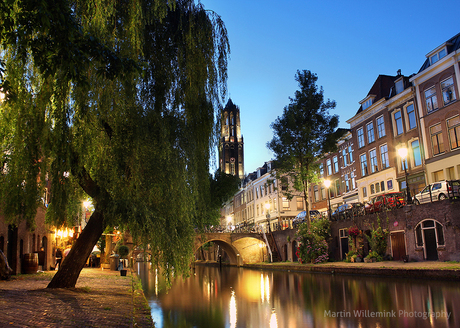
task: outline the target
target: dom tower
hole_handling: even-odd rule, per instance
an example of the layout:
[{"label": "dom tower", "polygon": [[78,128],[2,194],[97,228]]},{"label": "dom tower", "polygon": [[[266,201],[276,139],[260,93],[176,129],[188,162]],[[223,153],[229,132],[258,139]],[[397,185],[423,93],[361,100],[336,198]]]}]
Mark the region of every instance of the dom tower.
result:
[{"label": "dom tower", "polygon": [[239,107],[235,106],[230,98],[227,104],[223,111],[221,119],[221,136],[219,146],[219,164],[220,170],[228,174],[237,175],[240,179],[244,179],[244,162],[243,139],[241,134],[240,117]]}]

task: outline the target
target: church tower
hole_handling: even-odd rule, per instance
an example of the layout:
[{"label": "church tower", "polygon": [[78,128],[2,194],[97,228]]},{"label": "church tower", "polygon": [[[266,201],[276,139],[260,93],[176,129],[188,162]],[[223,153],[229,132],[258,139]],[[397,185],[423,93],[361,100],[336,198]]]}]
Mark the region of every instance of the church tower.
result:
[{"label": "church tower", "polygon": [[239,107],[233,104],[232,100],[230,98],[223,111],[221,118],[221,136],[219,146],[219,164],[220,170],[228,174],[231,174],[237,176],[242,180],[244,177],[244,162],[243,139],[241,134],[240,115]]}]

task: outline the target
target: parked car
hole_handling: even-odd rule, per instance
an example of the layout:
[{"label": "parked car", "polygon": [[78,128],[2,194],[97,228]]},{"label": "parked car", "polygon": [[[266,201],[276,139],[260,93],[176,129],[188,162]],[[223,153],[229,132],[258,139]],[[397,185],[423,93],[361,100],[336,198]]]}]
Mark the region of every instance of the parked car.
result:
[{"label": "parked car", "polygon": [[332,214],[332,220],[337,220],[349,218],[356,216],[365,215],[364,204],[360,203],[348,203],[346,204],[340,205]]},{"label": "parked car", "polygon": [[460,196],[460,180],[450,180],[446,181],[441,181],[432,183],[428,185],[420,192],[413,196],[413,200],[416,205],[433,201],[443,200],[447,198],[452,198]]},{"label": "parked car", "polygon": [[[295,227],[304,222],[305,222],[306,212],[307,211],[302,211],[293,219],[292,223],[294,227]],[[321,215],[319,211],[315,210],[310,210],[310,219],[313,220],[321,218]]]},{"label": "parked car", "polygon": [[376,196],[369,201],[365,206],[365,210],[366,214],[376,213],[385,210],[390,210],[396,208],[400,208],[406,204],[403,192],[392,192]]}]

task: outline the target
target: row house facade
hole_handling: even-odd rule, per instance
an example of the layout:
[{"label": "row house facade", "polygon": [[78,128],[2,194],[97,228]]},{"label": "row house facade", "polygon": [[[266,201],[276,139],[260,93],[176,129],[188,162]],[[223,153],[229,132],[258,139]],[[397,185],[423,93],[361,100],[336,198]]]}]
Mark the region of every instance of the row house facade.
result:
[{"label": "row house facade", "polygon": [[418,108],[420,108],[420,124],[424,151],[423,155],[426,165],[426,175],[428,183],[448,179],[460,179],[460,105],[459,101],[460,70],[459,66],[460,58],[460,33],[427,54],[425,62],[417,74],[410,79],[415,88]]},{"label": "row house facade", "polygon": [[342,204],[348,202],[354,202],[358,201],[358,196],[356,182],[355,151],[355,147],[353,141],[351,131],[347,130],[342,137],[338,140],[337,147],[338,151],[333,153],[326,154],[319,164],[319,177],[324,180],[328,179],[331,183],[328,190],[324,183],[314,184],[309,188],[311,210],[317,210],[327,216],[329,204],[332,210],[333,210]]},{"label": "row house facade", "polygon": [[279,182],[275,177],[275,170],[272,162],[266,162],[263,166],[247,176],[243,181],[240,189],[231,200],[224,205],[221,212],[221,225],[231,226],[231,229],[245,227],[268,231],[268,225],[270,225],[270,230],[275,230],[292,226],[292,221],[301,211],[305,210],[305,201],[301,194],[295,195],[292,199],[288,199],[284,194],[290,181],[286,178],[281,178]]},{"label": "row house facade", "polygon": [[[317,209],[324,214],[328,213],[327,194],[328,192],[332,211],[342,203],[365,202],[382,193],[410,190],[412,196],[422,190],[426,184],[441,180],[460,179],[460,104],[458,100],[460,80],[460,33],[426,55],[426,60],[417,74],[404,77],[399,69],[395,76],[379,75],[365,98],[360,101],[360,106],[356,114],[346,121],[350,126],[350,133],[338,141],[338,151],[324,156],[320,163],[320,177],[332,181],[328,191],[323,184],[314,185],[309,189],[311,209]],[[397,151],[401,148],[407,148],[407,157],[403,160]]]}]

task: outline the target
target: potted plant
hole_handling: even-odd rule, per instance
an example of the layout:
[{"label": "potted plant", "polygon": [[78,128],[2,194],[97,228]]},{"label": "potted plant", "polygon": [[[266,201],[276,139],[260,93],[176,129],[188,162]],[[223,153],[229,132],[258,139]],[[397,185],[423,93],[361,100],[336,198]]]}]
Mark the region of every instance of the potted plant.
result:
[{"label": "potted plant", "polygon": [[118,248],[118,253],[121,259],[122,259],[121,263],[121,267],[120,272],[121,276],[126,276],[127,272],[127,270],[123,268],[123,264],[124,260],[129,253],[129,248],[125,245],[120,245]]},{"label": "potted plant", "polygon": [[377,260],[379,256],[377,252],[375,251],[370,251],[368,255],[364,258],[364,262],[367,263],[376,262],[376,260]]}]

